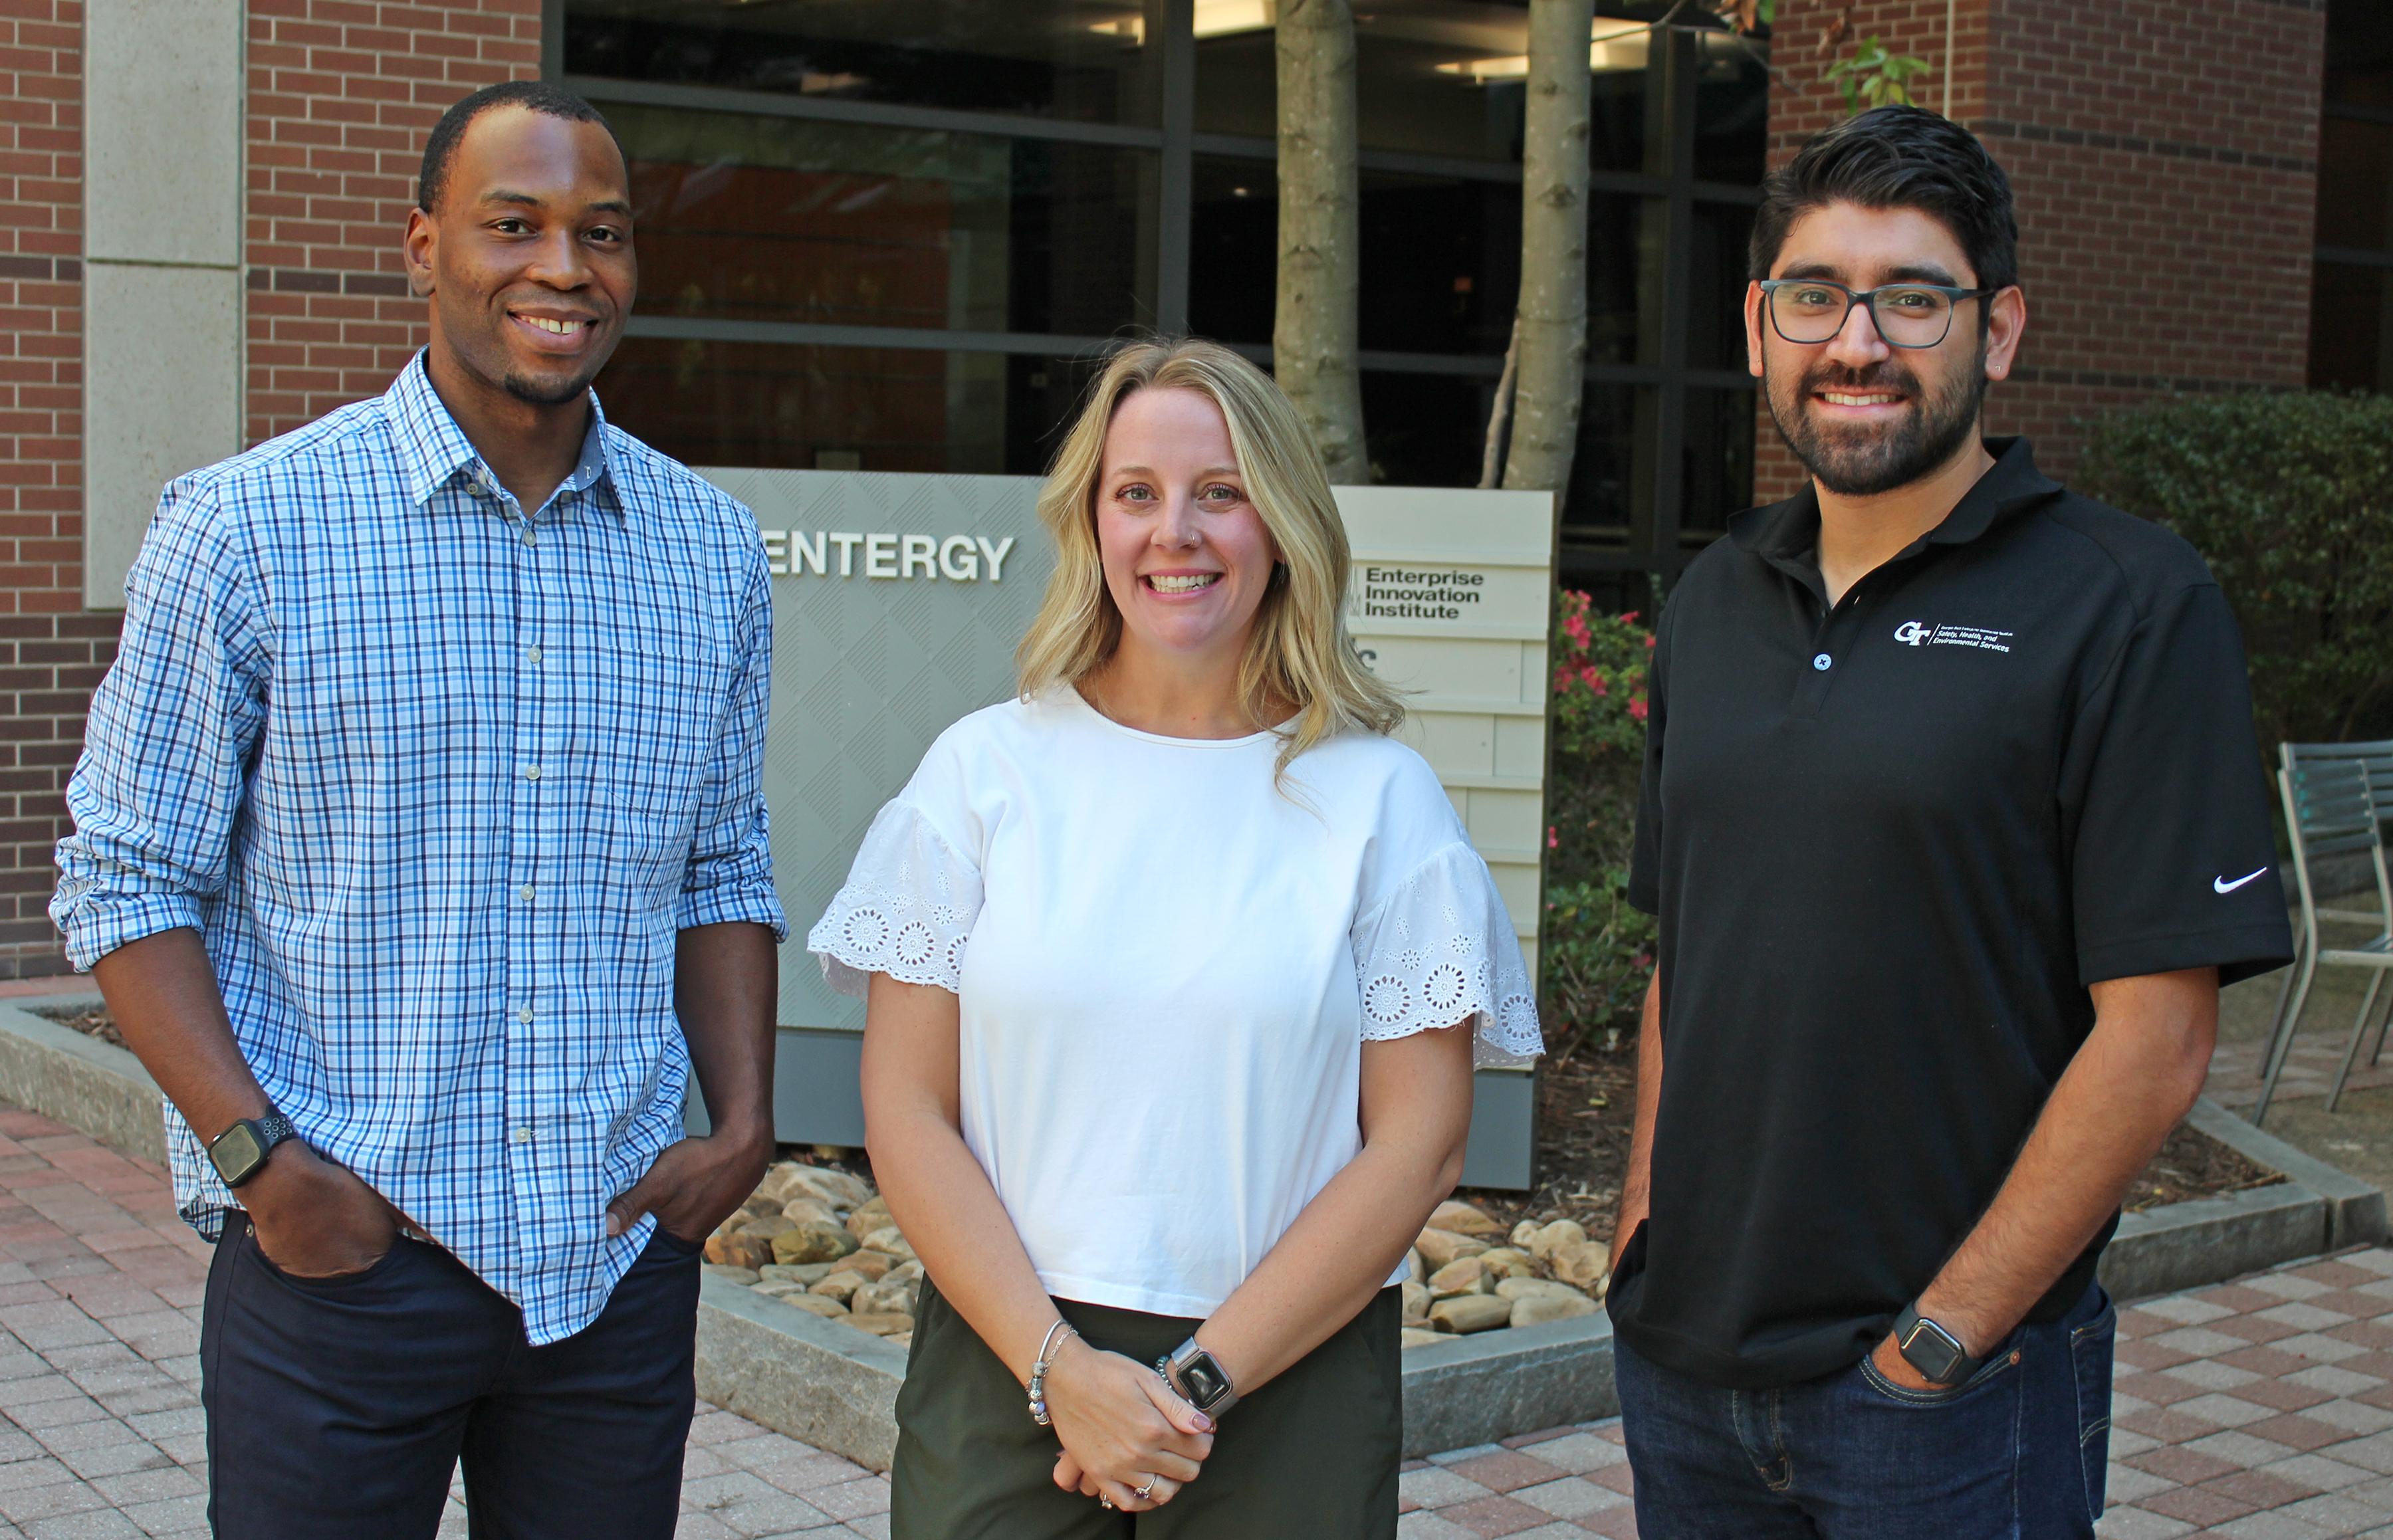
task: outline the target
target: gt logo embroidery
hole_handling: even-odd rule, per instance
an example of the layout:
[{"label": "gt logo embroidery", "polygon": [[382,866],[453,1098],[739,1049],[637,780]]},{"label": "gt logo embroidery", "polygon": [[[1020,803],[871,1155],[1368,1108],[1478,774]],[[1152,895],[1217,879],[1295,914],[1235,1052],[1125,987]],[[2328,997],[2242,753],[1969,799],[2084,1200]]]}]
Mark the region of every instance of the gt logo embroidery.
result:
[{"label": "gt logo embroidery", "polygon": [[1925,645],[1962,646],[2007,654],[2015,633],[1984,628],[1908,620],[1895,629],[1892,638],[1900,644],[1914,647]]}]

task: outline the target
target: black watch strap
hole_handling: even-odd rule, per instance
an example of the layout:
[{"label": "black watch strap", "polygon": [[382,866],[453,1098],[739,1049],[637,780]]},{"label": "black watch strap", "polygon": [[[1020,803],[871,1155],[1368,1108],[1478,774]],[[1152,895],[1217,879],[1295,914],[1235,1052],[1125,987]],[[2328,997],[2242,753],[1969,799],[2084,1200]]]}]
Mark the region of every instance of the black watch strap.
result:
[{"label": "black watch strap", "polygon": [[221,1180],[229,1187],[238,1188],[262,1169],[275,1146],[297,1136],[292,1122],[278,1112],[270,1111],[260,1118],[238,1120],[208,1144],[208,1155]]},{"label": "black watch strap", "polygon": [[1906,1306],[1898,1317],[1893,1330],[1899,1350],[1907,1362],[1932,1384],[1948,1388],[1968,1379],[1981,1365],[1982,1360],[1969,1357],[1956,1337],[1939,1324],[1919,1314],[1915,1307]]}]

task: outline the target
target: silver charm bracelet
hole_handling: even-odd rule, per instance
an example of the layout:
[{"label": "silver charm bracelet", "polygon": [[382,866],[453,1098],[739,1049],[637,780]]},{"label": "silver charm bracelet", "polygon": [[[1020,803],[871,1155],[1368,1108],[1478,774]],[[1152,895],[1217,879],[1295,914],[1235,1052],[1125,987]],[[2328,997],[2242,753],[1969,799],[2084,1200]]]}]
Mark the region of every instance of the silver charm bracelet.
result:
[{"label": "silver charm bracelet", "polygon": [[1078,1334],[1068,1323],[1060,1319],[1051,1325],[1043,1338],[1027,1383],[1028,1409],[1032,1419],[1041,1428],[1052,1427],[1052,1419],[1045,1399],[1044,1379],[1053,1361],[1053,1351],[1060,1348],[1064,1340]]}]

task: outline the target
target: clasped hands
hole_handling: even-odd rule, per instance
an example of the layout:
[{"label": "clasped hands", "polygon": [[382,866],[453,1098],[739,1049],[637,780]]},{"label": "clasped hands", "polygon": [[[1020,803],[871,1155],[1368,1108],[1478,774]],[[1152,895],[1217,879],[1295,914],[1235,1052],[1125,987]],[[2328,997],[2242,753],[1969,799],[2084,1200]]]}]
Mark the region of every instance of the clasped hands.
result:
[{"label": "clasped hands", "polygon": [[1157,1370],[1126,1356],[1092,1348],[1074,1334],[1067,1338],[1046,1373],[1045,1392],[1053,1427],[1063,1445],[1053,1477],[1059,1488],[1105,1499],[1121,1511],[1139,1512],[1159,1507],[1196,1476],[1213,1443],[1213,1421],[1181,1397]]}]

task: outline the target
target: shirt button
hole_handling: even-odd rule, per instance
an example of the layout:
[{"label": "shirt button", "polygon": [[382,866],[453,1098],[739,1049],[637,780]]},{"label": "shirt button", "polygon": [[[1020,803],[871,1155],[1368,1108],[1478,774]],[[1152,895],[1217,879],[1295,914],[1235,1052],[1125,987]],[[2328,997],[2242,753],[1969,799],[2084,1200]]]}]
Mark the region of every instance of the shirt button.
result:
[{"label": "shirt button", "polygon": [[537,764],[529,764],[523,768],[523,776],[527,780],[537,781],[541,776],[541,767]]},{"label": "shirt button", "polygon": [[512,1130],[511,1138],[515,1143],[530,1143],[532,1139],[532,1131],[529,1126],[519,1126]]},{"label": "shirt button", "polygon": [[1830,655],[1824,652],[1815,656],[1811,662],[1815,671],[1825,672],[1832,666],[1832,659]]},{"label": "shirt button", "polygon": [[536,544],[536,532],[528,527],[522,533],[522,542],[529,546]]},{"label": "shirt button", "polygon": [[533,644],[525,650],[525,658],[527,661],[532,664],[542,663],[543,657],[543,647]]},{"label": "shirt button", "polygon": [[530,1008],[527,1007],[518,1010],[517,1016],[519,1023],[529,1025],[533,1020],[534,1013]]},{"label": "shirt button", "polygon": [[519,888],[519,894],[522,900],[527,903],[534,902],[535,895],[535,888],[533,883],[526,882]]}]

